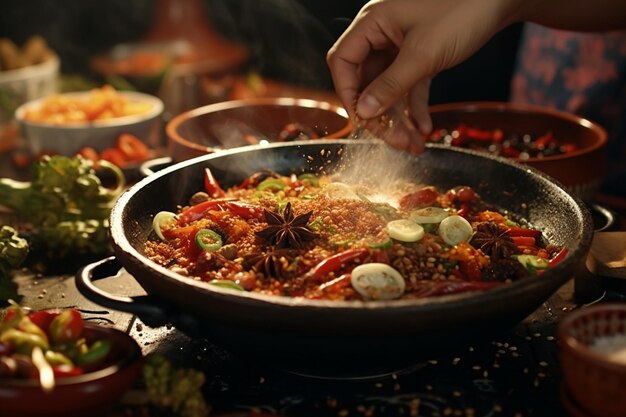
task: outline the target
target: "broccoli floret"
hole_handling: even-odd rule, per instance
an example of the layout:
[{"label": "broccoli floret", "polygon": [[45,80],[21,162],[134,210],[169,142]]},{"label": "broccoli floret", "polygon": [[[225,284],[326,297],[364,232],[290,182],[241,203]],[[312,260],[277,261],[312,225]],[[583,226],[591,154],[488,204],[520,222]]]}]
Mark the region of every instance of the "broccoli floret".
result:
[{"label": "broccoli floret", "polygon": [[46,156],[33,165],[31,182],[26,182],[5,178],[0,180],[0,204],[12,210],[19,220],[32,226],[38,245],[57,258],[77,254],[102,254],[109,251],[108,230],[108,218],[113,204],[125,185],[124,175],[116,166],[105,161],[99,162],[103,167],[112,171],[116,179],[116,189],[104,187],[94,168],[92,161],[80,157]]},{"label": "broccoli floret", "polygon": [[9,226],[5,225],[0,228],[0,302],[4,303],[10,299],[19,299],[16,288],[11,279],[10,273],[12,269],[17,268],[24,262],[29,250],[29,246],[26,240],[20,237],[15,229]]},{"label": "broccoli floret", "polygon": [[181,417],[204,417],[209,415],[210,409],[204,398],[201,390],[205,380],[203,373],[194,369],[178,367],[174,365],[164,356],[157,354],[152,354],[147,356],[142,369],[144,384],[145,382],[149,402],[158,407],[171,409],[177,415]]}]

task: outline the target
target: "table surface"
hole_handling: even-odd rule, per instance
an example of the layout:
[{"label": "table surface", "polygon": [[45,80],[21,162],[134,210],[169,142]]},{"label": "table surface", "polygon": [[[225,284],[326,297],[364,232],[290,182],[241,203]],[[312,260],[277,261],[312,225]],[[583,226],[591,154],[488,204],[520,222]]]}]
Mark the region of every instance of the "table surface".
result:
[{"label": "table surface", "polygon": [[[233,355],[205,339],[192,338],[172,327],[150,328],[130,314],[107,310],[82,297],[75,288],[73,272],[43,276],[23,269],[14,276],[23,299],[21,303],[35,309],[73,307],[80,309],[86,319],[127,332],[135,338],[145,354],[161,353],[180,364],[202,370],[206,375],[205,397],[212,407],[212,415],[227,415],[232,417],[276,415],[287,416],[365,416],[421,416],[425,417],[456,416],[478,417],[503,416],[551,416],[581,415],[562,393],[555,329],[561,317],[581,305],[580,294],[575,294],[576,281],[572,279],[530,316],[517,326],[488,340],[476,340],[453,351],[406,369],[369,378],[333,380],[302,376],[264,366]],[[128,273],[122,273],[116,277],[98,280],[96,285],[114,294],[141,295],[143,290]],[[107,417],[146,415],[145,409],[134,404],[132,391],[105,413]],[[605,205],[608,200],[617,220],[613,228],[626,231],[626,205],[608,198],[599,202]],[[585,301],[593,301],[598,295],[589,293]]]}]

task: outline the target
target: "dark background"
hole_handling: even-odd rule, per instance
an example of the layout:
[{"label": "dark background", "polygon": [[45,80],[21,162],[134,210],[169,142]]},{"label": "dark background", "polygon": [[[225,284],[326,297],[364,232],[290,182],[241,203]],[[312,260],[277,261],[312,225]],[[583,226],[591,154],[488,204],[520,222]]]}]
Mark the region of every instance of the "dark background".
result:
[{"label": "dark background", "polygon": [[[327,51],[365,2],[361,0],[205,0],[208,18],[225,37],[245,44],[252,52],[250,65],[262,75],[275,79],[309,87],[333,90],[325,60]],[[92,76],[87,62],[90,57],[119,43],[139,40],[149,28],[154,17],[154,0],[84,0],[78,1],[56,0],[3,0],[0,4],[0,37],[7,37],[20,45],[32,34],[42,35],[62,59],[62,73]],[[509,96],[509,84],[522,27],[517,24],[502,31],[468,61],[437,76],[433,82],[431,92],[431,104],[470,100],[507,100]]]}]

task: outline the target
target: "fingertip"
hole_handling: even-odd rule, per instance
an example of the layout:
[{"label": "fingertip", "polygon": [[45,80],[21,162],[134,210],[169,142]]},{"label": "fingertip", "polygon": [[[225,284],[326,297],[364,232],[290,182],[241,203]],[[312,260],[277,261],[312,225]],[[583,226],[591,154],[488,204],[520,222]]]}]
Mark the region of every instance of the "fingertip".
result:
[{"label": "fingertip", "polygon": [[366,119],[373,118],[379,116],[382,112],[382,107],[380,101],[374,96],[369,94],[365,94],[360,97],[357,103],[356,110],[357,115],[361,118]]}]

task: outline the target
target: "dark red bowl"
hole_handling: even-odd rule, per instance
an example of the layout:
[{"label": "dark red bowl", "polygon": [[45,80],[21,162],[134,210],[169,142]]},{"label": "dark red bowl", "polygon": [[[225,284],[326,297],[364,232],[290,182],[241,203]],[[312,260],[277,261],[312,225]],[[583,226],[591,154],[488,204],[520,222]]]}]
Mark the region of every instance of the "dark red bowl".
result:
[{"label": "dark red bowl", "polygon": [[43,391],[38,381],[15,379],[0,379],[0,407],[2,415],[26,417],[36,416],[57,417],[66,417],[94,415],[109,407],[131,387],[141,372],[143,359],[140,347],[132,337],[116,329],[85,323],[84,336],[88,342],[99,339],[110,339],[113,347],[105,366],[97,370],[78,376],[57,379],[54,389],[49,394]]},{"label": "dark red bowl", "polygon": [[170,156],[177,162],[219,150],[254,144],[245,140],[244,135],[249,132],[255,136],[267,138],[272,143],[287,124],[295,123],[316,131],[320,138],[346,138],[352,129],[346,110],[334,103],[315,99],[284,97],[262,97],[221,102],[207,105],[179,114],[167,123],[166,130]]},{"label": "dark red bowl", "polygon": [[550,132],[561,142],[575,144],[578,150],[570,153],[539,158],[530,158],[523,160],[511,157],[514,161],[531,166],[549,175],[560,182],[566,190],[585,200],[591,199],[598,189],[605,175],[606,167],[606,151],[607,133],[600,125],[574,114],[546,107],[502,102],[464,102],[460,103],[450,103],[432,106],[430,110],[434,129],[454,129],[461,123],[481,129],[501,129],[507,134],[529,134],[533,136],[540,136]]}]

